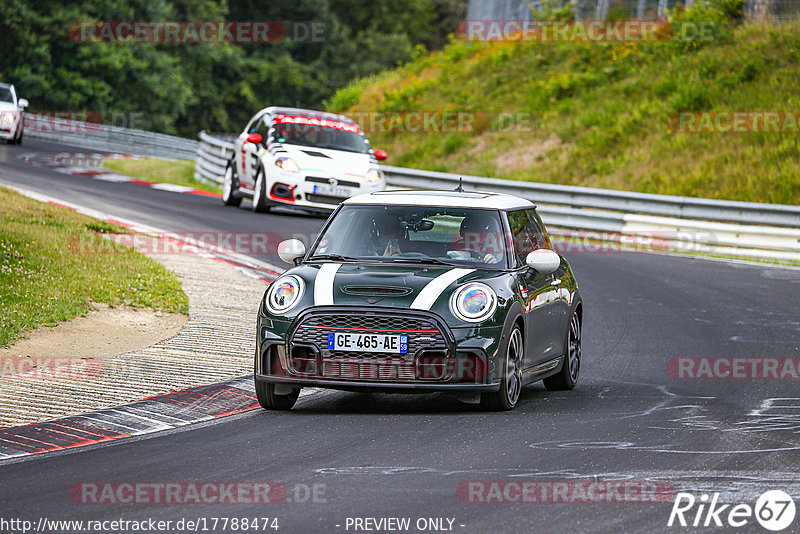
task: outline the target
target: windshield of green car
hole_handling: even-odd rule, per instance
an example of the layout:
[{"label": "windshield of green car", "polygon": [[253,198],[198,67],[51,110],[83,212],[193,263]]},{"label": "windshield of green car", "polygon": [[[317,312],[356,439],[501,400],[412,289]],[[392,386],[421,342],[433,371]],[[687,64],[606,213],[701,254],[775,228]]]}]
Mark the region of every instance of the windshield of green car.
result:
[{"label": "windshield of green car", "polygon": [[310,147],[345,151],[359,153],[368,153],[370,149],[368,142],[361,134],[352,131],[316,125],[304,124],[285,123],[274,125],[276,142]]},{"label": "windshield of green car", "polygon": [[462,208],[418,206],[363,206],[354,205],[342,207],[332,220],[309,255],[309,259],[328,259],[336,261],[377,261],[389,263],[433,263],[491,269],[504,269],[507,265],[505,240],[500,214],[497,210]]}]

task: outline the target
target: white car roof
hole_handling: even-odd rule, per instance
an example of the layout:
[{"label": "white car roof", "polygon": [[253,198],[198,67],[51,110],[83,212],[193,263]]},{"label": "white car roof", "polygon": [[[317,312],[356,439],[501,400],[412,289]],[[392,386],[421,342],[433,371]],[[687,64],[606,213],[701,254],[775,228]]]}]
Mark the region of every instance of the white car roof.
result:
[{"label": "white car roof", "polygon": [[468,191],[470,192],[445,191],[395,190],[397,191],[381,191],[364,194],[349,198],[341,203],[345,205],[410,205],[456,207],[461,208],[483,208],[503,210],[508,210],[520,208],[535,208],[534,204],[528,200],[519,197],[497,193]]}]

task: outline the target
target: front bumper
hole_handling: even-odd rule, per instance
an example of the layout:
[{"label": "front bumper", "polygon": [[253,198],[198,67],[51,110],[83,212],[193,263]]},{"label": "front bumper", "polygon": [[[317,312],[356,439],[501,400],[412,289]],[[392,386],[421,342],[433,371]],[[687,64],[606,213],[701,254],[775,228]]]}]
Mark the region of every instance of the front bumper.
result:
[{"label": "front bumper", "polygon": [[323,173],[309,174],[298,174],[280,171],[272,178],[268,196],[271,201],[284,205],[317,210],[332,211],[343,201],[350,197],[365,193],[384,190],[386,186],[385,179],[378,182],[368,182],[362,177],[352,176],[324,177]]},{"label": "front bumper", "polygon": [[[0,139],[8,140],[14,138],[21,127],[20,123],[21,117],[18,113],[6,111],[0,113]],[[8,122],[9,118],[13,120],[13,122]]]},{"label": "front bumper", "polygon": [[[442,391],[465,392],[496,391],[501,385],[496,376],[496,355],[502,333],[502,327],[464,328],[451,328],[438,316],[431,312],[394,308],[329,306],[309,308],[291,322],[275,320],[260,316],[258,327],[258,345],[254,369],[257,380],[291,385],[353,390],[374,390],[408,392]],[[333,329],[337,332],[368,333],[395,333],[408,335],[408,352],[403,354],[329,351],[325,339]]]},{"label": "front bumper", "polygon": [[501,385],[499,380],[489,384],[441,384],[419,383],[396,383],[373,381],[357,381],[289,378],[269,375],[255,374],[255,378],[260,381],[284,384],[299,387],[311,387],[359,391],[364,390],[387,391],[410,393],[451,392],[491,392],[498,391]]}]

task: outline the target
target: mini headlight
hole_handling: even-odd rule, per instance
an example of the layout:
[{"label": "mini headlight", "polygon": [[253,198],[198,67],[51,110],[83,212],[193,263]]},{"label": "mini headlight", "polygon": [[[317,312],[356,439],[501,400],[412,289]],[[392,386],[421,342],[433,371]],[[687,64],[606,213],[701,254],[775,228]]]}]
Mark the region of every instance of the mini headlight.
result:
[{"label": "mini headlight", "polygon": [[5,113],[0,113],[1,122],[4,124],[12,125],[16,123],[17,117],[16,113],[10,112],[3,112]]},{"label": "mini headlight", "polygon": [[302,279],[292,275],[288,275],[278,279],[273,283],[268,292],[266,298],[266,306],[268,311],[274,314],[282,314],[287,312],[293,308],[300,300],[304,291],[304,283]]},{"label": "mini headlight", "polygon": [[297,172],[300,170],[298,165],[293,159],[285,157],[281,157],[275,161],[275,165],[281,168],[285,171],[290,172]]},{"label": "mini headlight", "polygon": [[497,305],[497,296],[493,289],[485,284],[475,282],[462,285],[453,294],[451,301],[451,307],[455,315],[461,319],[468,322],[479,322],[485,320],[493,314]]},{"label": "mini headlight", "polygon": [[370,169],[366,174],[365,176],[367,181],[370,182],[379,182],[382,178],[382,176],[379,170],[375,169]]}]

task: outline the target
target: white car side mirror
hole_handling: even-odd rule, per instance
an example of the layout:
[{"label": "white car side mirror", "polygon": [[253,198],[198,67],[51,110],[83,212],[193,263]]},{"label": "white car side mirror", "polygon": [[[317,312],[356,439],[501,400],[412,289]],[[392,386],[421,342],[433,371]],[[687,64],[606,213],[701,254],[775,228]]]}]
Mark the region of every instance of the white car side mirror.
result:
[{"label": "white car side mirror", "polygon": [[26,98],[25,100],[24,98],[18,100],[18,106],[20,109],[24,109],[28,107],[29,105],[29,103]]},{"label": "white car side mirror", "polygon": [[526,263],[529,268],[533,269],[542,274],[546,274],[551,273],[559,267],[561,260],[560,256],[554,251],[547,249],[539,249],[529,253],[526,258]]},{"label": "white car side mirror", "polygon": [[278,246],[277,252],[282,261],[292,264],[296,258],[299,258],[305,255],[306,249],[302,241],[295,239],[283,240]]}]

